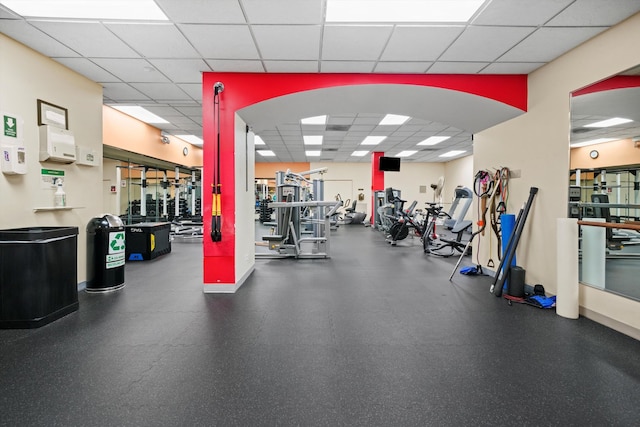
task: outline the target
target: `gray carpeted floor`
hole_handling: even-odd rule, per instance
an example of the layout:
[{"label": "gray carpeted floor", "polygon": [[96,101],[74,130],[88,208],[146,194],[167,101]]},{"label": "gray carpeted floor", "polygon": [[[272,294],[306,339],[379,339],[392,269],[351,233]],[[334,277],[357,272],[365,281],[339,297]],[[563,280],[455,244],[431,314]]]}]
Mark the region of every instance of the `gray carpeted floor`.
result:
[{"label": "gray carpeted floor", "polygon": [[257,260],[255,271],[235,295],[204,295],[201,280],[201,245],[190,243],[174,243],[172,253],[152,261],[126,264],[126,288],[108,295],[80,294],[80,310],[48,325],[35,330],[0,330],[0,425],[15,426],[388,426],[545,425],[570,426],[637,425],[640,414],[640,342],[584,319],[568,320],[531,306],[513,305],[488,293],[490,278],[455,275],[453,283],[447,280],[456,259],[440,259],[423,253],[418,239],[408,239],[391,248],[377,231],[360,226],[342,227],[334,233],[331,260]]}]

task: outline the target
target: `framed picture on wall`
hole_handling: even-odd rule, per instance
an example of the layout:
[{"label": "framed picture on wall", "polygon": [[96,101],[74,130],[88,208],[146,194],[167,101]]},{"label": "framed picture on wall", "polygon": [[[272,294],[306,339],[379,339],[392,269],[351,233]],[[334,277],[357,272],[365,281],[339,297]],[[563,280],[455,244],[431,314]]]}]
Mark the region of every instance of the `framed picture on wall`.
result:
[{"label": "framed picture on wall", "polygon": [[37,101],[37,113],[38,125],[49,125],[68,130],[68,113],[67,109],[47,102],[39,99]]}]

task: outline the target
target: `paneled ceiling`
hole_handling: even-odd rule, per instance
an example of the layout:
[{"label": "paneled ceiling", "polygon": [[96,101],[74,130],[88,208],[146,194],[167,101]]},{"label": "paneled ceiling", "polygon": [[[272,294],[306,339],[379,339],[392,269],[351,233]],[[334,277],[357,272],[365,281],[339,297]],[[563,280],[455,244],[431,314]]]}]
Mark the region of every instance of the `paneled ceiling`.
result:
[{"label": "paneled ceiling", "polygon": [[[103,86],[105,104],[140,105],[170,122],[159,127],[169,133],[202,135],[201,73],[206,71],[276,73],[387,73],[472,74],[527,74],[639,11],[640,0],[487,0],[467,23],[427,24],[411,22],[361,23],[325,23],[326,0],[154,0],[170,20],[164,21],[66,20],[22,17],[0,4],[0,32],[63,64]],[[415,150],[417,142],[429,136],[444,135],[452,137],[427,152],[420,151],[404,161],[445,161],[439,155],[452,149],[472,152],[472,130],[454,127],[455,117],[433,121],[417,112],[405,124],[385,129],[389,146],[384,141],[375,149],[393,155],[402,150]],[[313,129],[315,135],[321,134],[333,142],[335,151],[322,152],[323,161],[369,161],[369,157],[359,158],[350,156],[355,140],[381,133],[379,121],[383,116],[377,108],[373,111],[324,111],[328,116],[327,126]],[[302,138],[307,130],[296,118],[261,127],[259,133],[277,155],[259,161],[318,161],[305,155]],[[349,125],[342,133],[335,133],[336,125]]]}]

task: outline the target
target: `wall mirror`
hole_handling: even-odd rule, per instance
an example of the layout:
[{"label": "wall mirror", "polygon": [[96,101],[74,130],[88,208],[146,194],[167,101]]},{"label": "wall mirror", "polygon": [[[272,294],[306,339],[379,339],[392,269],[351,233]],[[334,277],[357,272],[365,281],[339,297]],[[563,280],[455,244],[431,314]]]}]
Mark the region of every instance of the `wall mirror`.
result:
[{"label": "wall mirror", "polygon": [[580,282],[592,286],[630,298],[640,300],[640,283],[637,279],[640,275],[640,231],[623,227],[640,225],[640,65],[604,80],[574,92],[571,98],[571,117],[569,195],[568,216],[597,222],[620,223],[619,228],[581,227],[580,255]]}]

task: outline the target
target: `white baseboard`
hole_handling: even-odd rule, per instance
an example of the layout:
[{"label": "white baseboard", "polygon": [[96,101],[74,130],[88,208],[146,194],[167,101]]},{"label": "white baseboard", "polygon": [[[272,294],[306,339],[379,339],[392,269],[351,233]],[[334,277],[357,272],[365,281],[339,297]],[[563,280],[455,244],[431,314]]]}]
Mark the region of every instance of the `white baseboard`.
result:
[{"label": "white baseboard", "polygon": [[640,330],[628,325],[603,315],[594,311],[588,309],[581,306],[579,310],[580,314],[581,315],[587,318],[617,331],[621,333],[629,336],[637,340],[640,340]]},{"label": "white baseboard", "polygon": [[230,283],[203,284],[203,293],[235,293],[246,280],[254,271],[254,265],[234,284]]}]

